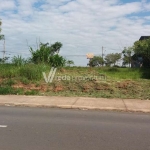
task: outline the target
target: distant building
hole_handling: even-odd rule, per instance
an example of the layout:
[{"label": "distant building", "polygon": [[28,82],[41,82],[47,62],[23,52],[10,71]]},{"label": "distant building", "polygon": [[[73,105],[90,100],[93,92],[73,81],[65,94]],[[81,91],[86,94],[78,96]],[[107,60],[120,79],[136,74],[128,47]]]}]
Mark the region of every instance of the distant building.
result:
[{"label": "distant building", "polygon": [[[134,68],[146,67],[150,67],[150,53],[149,55],[147,54],[135,54],[132,56],[131,63],[131,67]],[[150,38],[150,36],[141,36],[139,40],[140,41],[145,40]]]},{"label": "distant building", "polygon": [[141,36],[139,40],[139,41],[149,39],[150,37],[150,36]]}]

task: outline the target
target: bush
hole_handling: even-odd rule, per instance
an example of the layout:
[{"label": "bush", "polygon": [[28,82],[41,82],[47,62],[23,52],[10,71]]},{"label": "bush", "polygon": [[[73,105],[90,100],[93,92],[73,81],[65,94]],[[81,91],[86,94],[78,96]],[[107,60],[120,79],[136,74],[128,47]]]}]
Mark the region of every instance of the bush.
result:
[{"label": "bush", "polygon": [[1,86],[0,87],[0,95],[5,95],[12,94],[16,95],[21,94],[19,95],[23,94],[23,89],[16,89],[9,86],[3,86],[5,87]]},{"label": "bush", "polygon": [[25,95],[38,95],[39,93],[40,92],[36,90],[30,90],[32,91],[27,91],[26,90]]},{"label": "bush", "polygon": [[119,72],[119,69],[115,67],[112,67],[107,69],[109,70],[107,71],[112,72]]},{"label": "bush", "polygon": [[19,55],[18,56],[14,56],[12,59],[12,64],[14,64],[16,66],[21,66],[26,64],[26,60]]},{"label": "bush", "polygon": [[27,79],[28,78],[23,77],[19,80],[24,84],[27,85],[31,82]]},{"label": "bush", "polygon": [[11,79],[9,79],[7,80],[2,82],[1,85],[11,86],[15,84],[15,81]]},{"label": "bush", "polygon": [[66,62],[66,61],[63,57],[58,55],[57,53],[56,55],[52,56],[50,56],[49,60],[49,64],[53,67],[61,67],[65,66]]}]

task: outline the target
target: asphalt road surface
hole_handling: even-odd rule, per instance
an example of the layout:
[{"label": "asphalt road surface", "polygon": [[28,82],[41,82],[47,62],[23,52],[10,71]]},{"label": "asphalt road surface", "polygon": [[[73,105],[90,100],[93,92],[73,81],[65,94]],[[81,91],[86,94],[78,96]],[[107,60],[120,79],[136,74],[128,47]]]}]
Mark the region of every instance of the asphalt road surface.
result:
[{"label": "asphalt road surface", "polygon": [[150,114],[134,113],[113,112],[97,111],[66,110],[61,109],[35,108],[26,108],[4,107],[0,107],[0,150],[150,150]]}]

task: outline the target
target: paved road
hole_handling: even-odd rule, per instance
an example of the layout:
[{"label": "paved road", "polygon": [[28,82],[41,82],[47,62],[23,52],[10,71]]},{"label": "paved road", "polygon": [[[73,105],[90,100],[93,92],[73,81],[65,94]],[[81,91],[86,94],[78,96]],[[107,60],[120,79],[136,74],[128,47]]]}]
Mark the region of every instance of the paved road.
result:
[{"label": "paved road", "polygon": [[150,150],[150,114],[130,113],[115,112],[93,111],[66,110],[58,109],[24,108],[0,107],[0,150]]}]

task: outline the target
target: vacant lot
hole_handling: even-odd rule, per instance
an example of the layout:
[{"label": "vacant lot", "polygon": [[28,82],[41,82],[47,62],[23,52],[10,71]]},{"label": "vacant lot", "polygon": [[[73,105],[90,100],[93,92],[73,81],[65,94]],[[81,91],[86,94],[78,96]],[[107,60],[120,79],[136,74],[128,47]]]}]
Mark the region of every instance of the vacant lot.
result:
[{"label": "vacant lot", "polygon": [[43,76],[42,72],[46,72],[47,77],[51,68],[50,66],[41,64],[41,65],[28,64],[28,65],[17,67],[10,64],[0,64],[0,94],[7,94],[30,95],[46,95],[69,96],[79,96],[94,97],[117,98],[131,98],[146,99],[150,99],[150,69],[146,69],[142,68],[143,69],[119,68],[109,68],[105,67],[101,68],[75,67],[71,67],[57,68],[57,70],[52,83],[46,83]]}]

